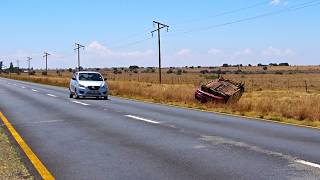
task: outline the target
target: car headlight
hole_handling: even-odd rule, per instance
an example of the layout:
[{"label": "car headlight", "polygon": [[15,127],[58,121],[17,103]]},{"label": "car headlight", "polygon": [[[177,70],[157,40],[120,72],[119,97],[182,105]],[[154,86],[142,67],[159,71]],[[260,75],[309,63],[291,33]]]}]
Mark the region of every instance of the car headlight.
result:
[{"label": "car headlight", "polygon": [[80,84],[79,83],[79,87],[85,88],[85,86]]},{"label": "car headlight", "polygon": [[107,87],[105,83],[104,83],[99,87],[103,88],[107,88]]}]

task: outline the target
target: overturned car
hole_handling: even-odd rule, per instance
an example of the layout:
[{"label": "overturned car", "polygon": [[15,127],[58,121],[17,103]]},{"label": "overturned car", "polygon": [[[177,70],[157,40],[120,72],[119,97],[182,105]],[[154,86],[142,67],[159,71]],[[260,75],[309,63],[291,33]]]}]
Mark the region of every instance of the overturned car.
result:
[{"label": "overturned car", "polygon": [[238,101],[241,97],[245,89],[244,84],[245,83],[237,83],[223,78],[219,78],[212,81],[205,85],[203,85],[198,89],[196,90],[195,94],[195,98],[201,102],[203,103],[210,102],[226,103]]}]

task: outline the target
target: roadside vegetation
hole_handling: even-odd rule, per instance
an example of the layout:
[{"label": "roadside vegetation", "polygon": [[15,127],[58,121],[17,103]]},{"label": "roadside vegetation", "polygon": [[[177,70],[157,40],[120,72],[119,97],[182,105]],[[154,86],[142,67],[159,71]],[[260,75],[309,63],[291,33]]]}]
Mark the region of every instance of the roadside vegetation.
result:
[{"label": "roadside vegetation", "polygon": [[[152,102],[168,104],[205,110],[273,120],[273,121],[286,122],[316,127],[320,127],[320,67],[316,66],[304,67],[268,67],[268,71],[265,67],[242,67],[243,72],[239,73],[239,67],[208,68],[198,67],[187,67],[181,68],[181,71],[177,71],[178,68],[169,68],[163,71],[163,85],[157,83],[158,76],[156,70],[151,68],[116,68],[105,70],[99,70],[108,80],[109,86],[111,90],[111,95],[143,100]],[[246,83],[246,91],[241,99],[237,103],[231,104],[217,104],[213,103],[201,104],[194,99],[194,91],[198,88],[200,84],[207,82],[218,76],[214,73],[210,73],[210,70],[215,72],[219,70],[226,73],[222,73],[223,77]],[[68,87],[70,78],[72,73],[66,70],[60,70],[58,74],[56,71],[50,71],[47,77],[38,72],[34,75],[20,74],[2,74],[4,77],[33,82],[64,87]]]},{"label": "roadside vegetation", "polygon": [[33,178],[24,165],[22,161],[12,144],[10,143],[8,138],[4,132],[4,128],[0,126],[0,179],[21,180],[21,179],[32,180]]}]

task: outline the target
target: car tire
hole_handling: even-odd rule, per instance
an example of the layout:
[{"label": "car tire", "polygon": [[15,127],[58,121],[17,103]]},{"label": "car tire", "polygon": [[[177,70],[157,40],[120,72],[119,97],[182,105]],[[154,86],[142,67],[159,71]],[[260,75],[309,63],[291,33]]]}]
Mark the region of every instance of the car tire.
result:
[{"label": "car tire", "polygon": [[69,94],[69,98],[73,98],[73,94],[70,92]]}]

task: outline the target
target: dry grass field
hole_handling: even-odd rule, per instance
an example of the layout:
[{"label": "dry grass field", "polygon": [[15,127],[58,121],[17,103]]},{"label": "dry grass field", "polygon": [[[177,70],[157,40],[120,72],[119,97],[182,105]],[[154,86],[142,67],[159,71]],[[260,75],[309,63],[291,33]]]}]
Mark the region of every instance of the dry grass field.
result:
[{"label": "dry grass field", "polygon": [[[316,127],[320,127],[320,68],[317,66],[311,67],[287,67],[280,69],[280,67],[270,67],[265,73],[257,72],[262,67],[247,67],[246,73],[227,73],[222,77],[246,83],[246,91],[240,101],[234,104],[213,104],[215,103],[201,104],[194,99],[194,91],[201,84],[209,81],[218,75],[208,73],[204,74],[198,72],[207,68],[189,69],[183,68],[185,72],[180,75],[175,74],[176,68],[173,73],[167,74],[168,69],[163,69],[163,85],[158,84],[158,72],[144,73],[140,70],[137,72],[132,72],[127,69],[123,69],[121,73],[115,73],[112,69],[100,71],[108,80],[109,86],[111,90],[111,95],[144,100],[153,102],[169,104],[206,110],[247,116],[267,119],[275,121],[288,122]],[[48,76],[43,76],[38,72],[32,76],[25,74],[18,75],[16,74],[3,74],[3,76],[21,80],[53,85],[68,87],[70,77],[72,73],[65,71],[58,73],[55,71],[50,71]],[[238,68],[231,67],[227,71],[237,71]],[[291,73],[298,69],[305,72]],[[276,73],[281,70],[282,73]],[[251,71],[256,73],[247,73]]]}]

